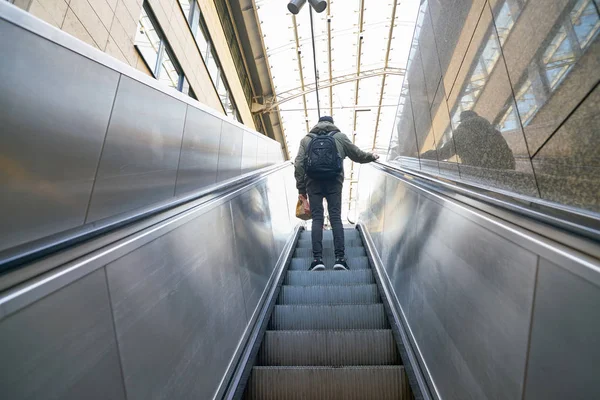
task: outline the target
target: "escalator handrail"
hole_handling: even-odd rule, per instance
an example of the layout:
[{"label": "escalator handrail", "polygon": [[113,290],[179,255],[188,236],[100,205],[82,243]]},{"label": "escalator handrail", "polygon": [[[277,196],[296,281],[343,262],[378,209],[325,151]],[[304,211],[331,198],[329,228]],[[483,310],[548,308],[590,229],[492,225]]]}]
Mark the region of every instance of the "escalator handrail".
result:
[{"label": "escalator handrail", "polygon": [[252,182],[260,180],[267,176],[292,165],[289,160],[284,162],[247,173],[193,192],[145,207],[90,223],[13,247],[0,252],[0,273],[15,269],[19,267],[57,252],[64,249],[125,227],[139,221],[176,208],[191,202],[195,202],[204,198],[208,201],[223,195],[235,188],[247,185]]},{"label": "escalator handrail", "polygon": [[543,200],[493,188],[482,188],[473,184],[446,178],[441,178],[408,169],[386,162],[379,161],[372,164],[376,168],[401,179],[413,185],[418,184],[423,185],[428,189],[463,202],[490,213],[493,208],[499,208],[550,226],[573,233],[579,236],[596,242],[600,241],[600,216],[578,209]]}]

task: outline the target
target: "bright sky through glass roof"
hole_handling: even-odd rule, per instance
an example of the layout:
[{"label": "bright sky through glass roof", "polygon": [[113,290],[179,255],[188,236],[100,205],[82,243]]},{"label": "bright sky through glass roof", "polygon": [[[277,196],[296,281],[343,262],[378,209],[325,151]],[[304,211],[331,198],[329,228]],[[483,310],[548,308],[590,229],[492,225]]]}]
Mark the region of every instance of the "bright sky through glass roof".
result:
[{"label": "bright sky through glass roof", "polygon": [[[407,62],[416,17],[420,0],[331,0],[326,11],[319,14],[313,11],[317,66],[320,86],[331,85],[319,90],[321,115],[332,115],[337,126],[363,150],[386,154],[393,128],[398,100],[403,79],[402,74]],[[287,10],[287,0],[255,0],[277,98],[283,127],[291,159],[295,157],[300,141],[318,120],[316,95],[314,91],[284,102],[291,90],[297,93],[315,82],[308,1],[298,15],[294,16]],[[346,162],[345,167],[346,179],[350,180],[352,170],[356,179],[357,168]],[[346,182],[344,192],[345,209],[348,209],[350,183]],[[360,71],[360,76],[371,76],[358,81],[358,87],[355,78]]]}]

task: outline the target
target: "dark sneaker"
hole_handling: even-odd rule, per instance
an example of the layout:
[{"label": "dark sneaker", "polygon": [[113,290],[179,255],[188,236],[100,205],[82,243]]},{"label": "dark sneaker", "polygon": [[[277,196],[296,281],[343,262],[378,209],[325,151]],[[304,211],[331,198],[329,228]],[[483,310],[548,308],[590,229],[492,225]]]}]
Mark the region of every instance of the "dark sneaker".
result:
[{"label": "dark sneaker", "polygon": [[325,267],[323,262],[322,259],[315,259],[311,264],[309,271],[320,271],[325,270]]},{"label": "dark sneaker", "polygon": [[349,268],[345,259],[346,258],[337,258],[334,265],[334,270],[349,270]]}]

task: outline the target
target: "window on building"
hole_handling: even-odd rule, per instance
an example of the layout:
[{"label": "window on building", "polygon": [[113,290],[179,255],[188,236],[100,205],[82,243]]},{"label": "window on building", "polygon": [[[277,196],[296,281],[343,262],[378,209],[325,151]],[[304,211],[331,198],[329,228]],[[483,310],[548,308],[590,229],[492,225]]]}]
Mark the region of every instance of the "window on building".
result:
[{"label": "window on building", "polygon": [[185,93],[189,93],[189,84],[182,71],[170,47],[166,41],[164,35],[159,26],[156,22],[147,4],[144,4],[139,21],[135,41],[135,46],[145,62],[148,68],[156,79],[167,85]]},{"label": "window on building", "polygon": [[563,24],[546,48],[541,59],[550,91],[554,91],[566,77],[582,55],[589,46],[600,31],[600,18],[597,10],[592,0],[579,0],[574,4],[573,8]]},{"label": "window on building", "polygon": [[513,105],[508,107],[506,112],[501,119],[498,125],[500,132],[504,132],[517,130],[519,127],[519,120]]},{"label": "window on building", "polygon": [[244,59],[241,48],[238,42],[236,32],[228,6],[229,0],[216,0],[214,1],[227,42],[230,44],[231,55],[239,77],[248,105],[251,106],[253,97],[252,87],[249,76],[246,70]]},{"label": "window on building", "polygon": [[600,19],[596,8],[592,0],[578,0],[570,14],[570,19],[581,50],[586,49],[595,37],[600,29]]},{"label": "window on building", "polygon": [[198,48],[214,85],[226,115],[235,120],[241,121],[238,110],[233,101],[230,90],[225,78],[207,29],[202,17],[200,9],[197,0],[179,0],[179,4],[194,37]]},{"label": "window on building", "polygon": [[573,46],[571,40],[565,27],[561,27],[559,31],[545,51],[542,60],[546,71],[546,75],[551,89],[554,89],[562,80],[562,79],[575,62],[576,55],[573,50]]},{"label": "window on building", "polygon": [[516,94],[516,98],[517,108],[519,112],[521,120],[523,125],[527,125],[539,108],[540,103],[543,104],[543,102],[541,102],[536,98],[532,82],[528,77],[524,83]]}]

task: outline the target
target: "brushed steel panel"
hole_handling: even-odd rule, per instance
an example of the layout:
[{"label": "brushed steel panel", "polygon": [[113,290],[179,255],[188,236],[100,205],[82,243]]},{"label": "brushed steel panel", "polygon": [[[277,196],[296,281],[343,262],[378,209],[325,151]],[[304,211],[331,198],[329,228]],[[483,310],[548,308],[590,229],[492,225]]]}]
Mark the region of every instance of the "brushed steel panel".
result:
[{"label": "brushed steel panel", "polygon": [[100,269],[0,321],[0,392],[5,399],[99,399],[125,399],[123,380],[121,375],[104,269]]},{"label": "brushed steel panel", "polygon": [[[371,176],[373,182],[387,176],[386,184],[374,183],[370,185],[371,199],[368,209],[361,217],[365,227],[381,238],[376,246],[425,364],[440,395],[445,399],[521,398],[523,389],[528,341],[537,263],[537,255],[493,232],[465,216],[452,211],[439,199],[424,192],[418,191],[394,177],[381,173],[381,177]],[[380,194],[382,185],[385,189],[384,200]]]},{"label": "brushed steel panel", "polygon": [[119,74],[75,53],[0,19],[0,52],[3,56],[0,71],[0,120],[2,124],[0,139],[0,210],[0,226],[11,228],[0,230],[0,250],[71,228],[83,224],[119,78]]},{"label": "brushed steel panel", "polygon": [[600,369],[598,362],[600,358],[600,321],[597,316],[600,305],[600,288],[578,276],[547,260],[541,258],[540,262],[532,324],[531,340],[526,384],[525,399],[600,399],[600,387],[598,380]]},{"label": "brushed steel panel", "polygon": [[382,243],[386,205],[386,177],[382,174],[378,174],[374,176],[370,186],[370,192],[371,192],[368,210],[366,214],[368,217],[368,227],[374,242],[375,246],[381,255],[383,241]]},{"label": "brushed steel panel", "polygon": [[257,164],[258,138],[255,134],[248,131],[243,131],[243,146],[242,153],[241,172],[242,174],[250,172],[257,168]]},{"label": "brushed steel panel", "polygon": [[[418,209],[419,195],[411,188],[403,184],[389,175],[386,179],[385,194],[385,217],[380,255],[389,277],[395,285],[406,279],[410,279],[410,275],[418,261],[419,250],[425,241],[417,235],[418,229]],[[406,295],[406,291],[399,294],[399,296]]]},{"label": "brushed steel panel", "polygon": [[[170,198],[174,195],[175,183],[187,106],[183,103],[127,77],[123,76],[120,82],[93,193],[87,223]],[[131,190],[124,189],[127,185],[131,185]]]},{"label": "brushed steel panel", "polygon": [[172,399],[183,398],[209,399],[213,397],[242,335],[247,322],[243,293],[235,257],[234,233],[229,202],[206,213],[107,266],[107,274],[126,386],[128,400],[158,398]]},{"label": "brushed steel panel", "polygon": [[261,183],[231,200],[236,251],[236,259],[235,263],[239,271],[246,308],[246,314],[249,318],[255,309],[275,266],[272,224],[267,196],[266,183]]},{"label": "brushed steel panel", "polygon": [[[416,338],[421,349],[436,349],[437,355],[451,361],[451,365],[444,365],[433,359],[426,360],[437,387],[448,398],[464,399],[471,398],[496,398],[519,398],[522,392],[537,256],[444,207],[423,194],[420,199],[418,237],[425,242],[417,256],[419,261],[409,282],[415,288],[402,305],[408,309],[408,320],[411,327],[420,326],[422,336]],[[441,324],[439,333],[444,344],[441,348],[427,338],[432,334],[426,331],[428,326],[420,312],[412,311],[412,303],[427,303]],[[396,294],[409,289],[403,285],[404,280],[396,281]]]},{"label": "brushed steel panel", "polygon": [[191,191],[197,190],[215,183],[217,179],[217,169],[219,154],[219,146],[221,135],[222,120],[204,111],[188,106],[178,171],[177,176],[176,195],[182,194]]},{"label": "brushed steel panel", "polygon": [[[274,244],[273,263],[276,262],[288,239],[294,228],[295,222],[291,220],[292,212],[295,219],[295,208],[291,209],[288,205],[292,202],[288,199],[288,193],[286,180],[289,180],[292,185],[295,182],[290,173],[290,170],[281,170],[275,174],[270,176],[267,181],[267,196],[269,200],[268,204],[270,212],[272,224]],[[293,200],[297,199],[296,195],[292,193]]]},{"label": "brushed steel panel", "polygon": [[282,170],[282,174],[284,178],[285,192],[286,192],[288,209],[290,214],[290,222],[293,226],[302,221],[297,219],[295,215],[295,208],[297,203],[298,197],[298,191],[296,187],[296,182],[294,176],[294,169],[292,165],[291,167],[286,169]]},{"label": "brushed steel panel", "polygon": [[260,168],[267,166],[269,163],[268,157],[269,153],[268,149],[268,145],[270,141],[267,137],[258,137],[257,160],[257,167]]},{"label": "brushed steel panel", "polygon": [[97,181],[95,186],[92,205],[96,206],[90,212],[88,217],[90,222],[106,217],[112,216],[144,206],[166,200],[173,196],[174,183],[176,178],[176,170],[161,170],[141,174],[108,177]]},{"label": "brushed steel panel", "polygon": [[274,141],[270,141],[268,148],[268,156],[269,164],[276,164],[282,161],[282,155],[281,148],[279,143]]},{"label": "brushed steel panel", "polygon": [[242,158],[243,136],[243,130],[240,128],[230,123],[223,121],[220,145],[219,150],[219,155],[217,181],[220,182],[240,175]]}]

